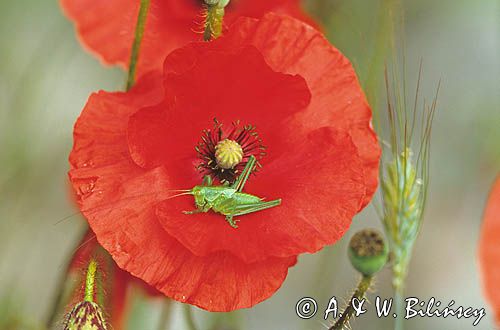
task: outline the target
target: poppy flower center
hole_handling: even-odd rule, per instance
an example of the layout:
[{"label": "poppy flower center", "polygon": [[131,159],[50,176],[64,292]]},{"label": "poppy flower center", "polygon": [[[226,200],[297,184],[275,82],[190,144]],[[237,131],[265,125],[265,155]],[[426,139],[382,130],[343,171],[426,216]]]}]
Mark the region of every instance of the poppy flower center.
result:
[{"label": "poppy flower center", "polygon": [[225,139],[217,143],[215,147],[215,157],[217,161],[218,166],[219,166],[223,169],[230,169],[234,168],[237,164],[241,162],[243,158],[243,150],[241,146],[234,140]]},{"label": "poppy flower center", "polygon": [[254,155],[258,161],[265,155],[263,143],[256,131],[256,127],[252,125],[241,125],[239,121],[233,122],[231,127],[227,129],[218,121],[214,118],[214,125],[212,129],[204,129],[201,140],[195,148],[198,154],[199,163],[196,168],[202,173],[202,176],[208,175],[219,180],[222,183],[228,182],[230,184],[234,182],[249,160],[250,156]]}]

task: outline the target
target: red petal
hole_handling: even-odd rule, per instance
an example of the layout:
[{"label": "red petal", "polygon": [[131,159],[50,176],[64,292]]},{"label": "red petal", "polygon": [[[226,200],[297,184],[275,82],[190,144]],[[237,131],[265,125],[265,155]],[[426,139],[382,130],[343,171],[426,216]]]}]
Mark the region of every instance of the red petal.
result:
[{"label": "red petal", "polygon": [[302,0],[250,0],[252,1],[244,0],[237,0],[229,3],[228,9],[226,9],[226,24],[232,24],[237,18],[242,16],[249,17],[259,18],[269,12],[273,12],[288,15],[296,18],[318,28],[318,23],[306,14],[301,5]]},{"label": "red petal", "polygon": [[327,127],[311,133],[304,142],[294,141],[294,148],[277,159],[265,165],[255,178],[251,179],[245,187],[245,191],[270,200],[279,198],[283,199],[281,206],[241,216],[238,229],[234,229],[228,225],[223,216],[212,212],[205,214],[183,215],[182,211],[194,209],[193,197],[189,196],[166,200],[158,205],[158,214],[164,229],[195,254],[202,256],[216,251],[225,250],[248,262],[253,262],[273,256],[285,257],[305,252],[315,252],[325,246],[333,243],[343,236],[349,227],[353,216],[357,213],[359,201],[364,195],[364,183],[361,163],[356,153],[356,149],[347,134],[335,132]]},{"label": "red petal", "polygon": [[[105,63],[110,64],[118,64],[124,68],[128,66],[140,1],[122,0],[61,0],[61,5],[67,16],[75,22],[79,37],[85,46]],[[165,56],[174,49],[183,46],[189,42],[201,39],[201,34],[193,32],[200,29],[202,9],[202,0],[152,0],[146,24],[138,67],[139,76],[150,70],[161,68]],[[240,0],[229,5],[226,10],[225,24],[230,24],[239,16],[261,17],[265,13],[272,10],[288,14],[312,22],[300,9],[299,0]]]},{"label": "red petal", "polygon": [[500,176],[498,176],[490,194],[484,214],[479,245],[479,259],[482,273],[484,293],[493,309],[496,315],[497,322],[500,326],[500,290],[499,286],[500,280],[500,195]]},{"label": "red petal", "polygon": [[[73,168],[89,168],[91,173],[92,167],[105,166],[128,153],[128,148],[124,140],[122,129],[127,127],[129,116],[142,107],[159,103],[163,97],[163,90],[161,84],[161,77],[159,73],[151,73],[139,81],[131,91],[125,94],[120,92],[115,93],[99,92],[90,97],[85,108],[102,108],[102,111],[83,111],[78,120],[78,129],[74,129],[74,147],[69,159]],[[99,144],[107,147],[95,148],[96,139],[95,135],[99,137]],[[77,190],[79,194],[85,191]]]},{"label": "red petal", "polygon": [[240,18],[219,43],[225,47],[239,47],[250,44],[254,46],[261,51],[268,64],[276,71],[291,74],[299,74],[304,77],[310,89],[312,96],[311,104],[298,120],[312,128],[330,126],[347,131],[351,134],[365,165],[366,195],[360,206],[361,209],[370,201],[378,185],[378,164],[380,156],[380,149],[377,142],[377,138],[371,126],[371,111],[357,79],[355,72],[350,63],[337,49],[330,44],[320,32],[290,17],[268,14],[259,20]]},{"label": "red petal", "polygon": [[[138,165],[149,168],[165,164],[172,176],[183,179],[170,189],[188,188],[187,184],[198,184],[202,177],[192,164],[196,159],[194,148],[199,141],[203,130],[212,127],[214,118],[229,126],[234,121],[241,120],[242,124],[256,124],[263,141],[273,141],[272,136],[288,127],[282,123],[306,107],[310,100],[310,93],[303,78],[274,72],[266,63],[259,52],[253,47],[246,47],[234,53],[228,52],[208,51],[203,44],[192,44],[171,54],[165,63],[173,63],[180,59],[179,65],[165,68],[168,73],[165,83],[167,94],[173,96],[171,100],[153,108],[143,109],[131,117],[128,133],[131,155]],[[172,173],[182,164],[189,168],[181,173]]]},{"label": "red petal", "polygon": [[[80,207],[96,235],[100,244],[111,254],[119,266],[152,285],[171,298],[192,304],[211,311],[228,311],[240,308],[250,307],[272,295],[280,286],[286,276],[288,268],[295,263],[296,258],[270,258],[265,261],[247,264],[225,252],[211,254],[205,257],[196,257],[163,230],[157,221],[154,208],[159,201],[165,199],[168,191],[164,188],[170,186],[168,174],[161,168],[145,171],[134,163],[127,152],[126,133],[127,120],[136,105],[146,106],[152,100],[137,92],[150,81],[138,82],[138,87],[129,93],[100,93],[92,95],[75,127],[75,146],[71,154],[72,166],[70,180],[78,195]],[[96,155],[96,161],[88,164],[91,155]]]}]

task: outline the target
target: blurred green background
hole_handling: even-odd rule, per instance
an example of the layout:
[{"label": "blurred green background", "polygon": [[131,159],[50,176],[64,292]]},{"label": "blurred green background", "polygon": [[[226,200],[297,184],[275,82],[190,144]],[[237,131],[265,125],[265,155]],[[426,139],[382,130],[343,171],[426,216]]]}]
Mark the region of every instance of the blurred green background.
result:
[{"label": "blurred green background", "polygon": [[[417,243],[408,281],[407,295],[427,299],[434,296],[444,303],[455,300],[457,305],[487,307],[481,291],[476,252],[482,211],[489,188],[500,167],[500,0],[404,0],[399,9],[395,0],[307,0],[304,7],[323,24],[330,40],[351,59],[371,99],[383,101],[383,92],[381,88],[382,68],[389,49],[385,46],[390,36],[390,24],[394,17],[403,19],[408,81],[414,85],[420,58],[424,62],[423,93],[430,100],[440,77],[443,81],[433,133],[431,168],[431,183],[428,207],[421,236]],[[11,1],[1,0],[0,5],[0,329],[9,313],[32,325],[44,321],[54,298],[58,279],[85,223],[78,215],[58,223],[57,221],[76,212],[70,200],[66,174],[68,167],[67,157],[72,145],[72,126],[90,93],[96,89],[117,90],[123,88],[125,73],[115,68],[104,68],[81,48],[76,39],[72,24],[63,17],[56,1],[25,0]],[[381,228],[372,205],[356,218],[348,235],[338,244],[313,255],[304,255],[290,273],[283,287],[275,296],[252,309],[239,312],[226,318],[238,319],[246,329],[324,329],[326,323],[319,315],[313,320],[300,320],[295,314],[295,304],[303,296],[314,296],[323,308],[331,296],[347,299],[358,279],[345,256],[346,244],[354,230],[368,226]],[[134,304],[131,329],[155,329],[161,303],[139,299]],[[449,318],[419,318],[406,322],[406,329],[472,329],[472,320]],[[373,312],[353,322],[353,329],[391,329],[393,319],[377,319]],[[390,273],[385,269],[377,279],[376,295],[391,297]],[[184,329],[180,307],[176,304],[170,329]],[[489,312],[476,329],[493,329],[492,319]],[[213,315],[197,310],[195,314],[196,320],[204,325]]]}]

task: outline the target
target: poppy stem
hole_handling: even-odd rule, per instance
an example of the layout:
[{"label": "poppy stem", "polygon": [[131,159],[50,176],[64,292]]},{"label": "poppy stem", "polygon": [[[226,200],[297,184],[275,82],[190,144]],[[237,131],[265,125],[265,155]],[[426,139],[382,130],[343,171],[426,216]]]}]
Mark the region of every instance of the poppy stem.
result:
[{"label": "poppy stem", "polygon": [[93,302],[94,300],[95,282],[96,278],[97,266],[97,262],[93,259],[91,259],[88,266],[85,285],[84,300],[84,301]]},{"label": "poppy stem", "polygon": [[348,324],[350,319],[354,313],[353,300],[356,299],[360,300],[364,298],[366,292],[369,288],[372,282],[373,276],[363,276],[361,280],[358,285],[356,290],[350,299],[348,305],[343,312],[342,315],[333,326],[327,330],[341,330],[345,328]]},{"label": "poppy stem", "polygon": [[130,57],[129,68],[126,86],[127,91],[134,85],[138,60],[140,51],[141,42],[143,37],[145,24],[150,3],[150,0],[141,0],[140,7],[135,30],[135,34]]}]

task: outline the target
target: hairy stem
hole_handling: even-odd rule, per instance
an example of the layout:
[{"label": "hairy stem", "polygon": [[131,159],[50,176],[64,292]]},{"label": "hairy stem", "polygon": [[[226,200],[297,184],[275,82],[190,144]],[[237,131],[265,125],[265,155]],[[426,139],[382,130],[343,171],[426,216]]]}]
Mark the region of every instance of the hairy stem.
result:
[{"label": "hairy stem", "polygon": [[331,330],[342,330],[347,326],[350,319],[354,315],[353,299],[357,299],[359,300],[363,299],[366,292],[370,286],[373,278],[373,276],[363,276],[356,289],[356,290],[350,299],[348,305],[342,314],[342,315],[333,326],[328,329]]},{"label": "hairy stem", "polygon": [[86,276],[85,288],[84,297],[84,301],[93,302],[94,300],[95,283],[96,279],[97,265],[97,263],[93,258],[89,263]]},{"label": "hairy stem", "polygon": [[150,3],[150,0],[141,0],[139,12],[137,21],[136,26],[134,40],[132,46],[131,54],[130,58],[128,75],[127,79],[126,90],[128,90],[134,85],[138,60],[140,51],[141,42],[143,37],[145,24]]}]

